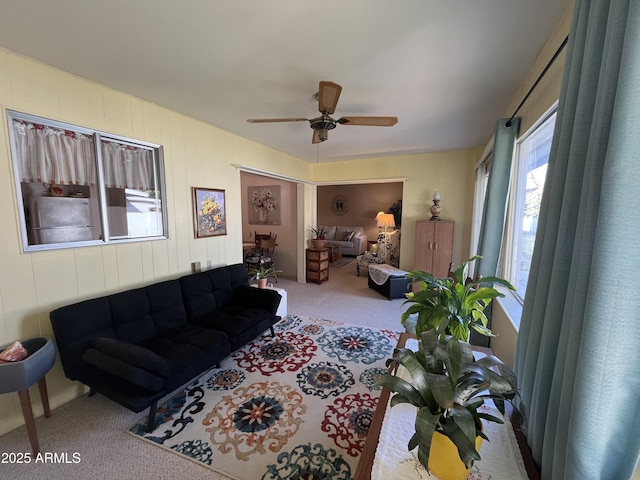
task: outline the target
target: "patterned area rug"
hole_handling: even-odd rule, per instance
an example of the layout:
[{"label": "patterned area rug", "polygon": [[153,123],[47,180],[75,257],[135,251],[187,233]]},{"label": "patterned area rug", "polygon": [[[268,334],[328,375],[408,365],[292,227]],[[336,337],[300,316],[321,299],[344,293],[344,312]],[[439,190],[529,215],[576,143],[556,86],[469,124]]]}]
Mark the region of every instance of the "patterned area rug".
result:
[{"label": "patterned area rug", "polygon": [[392,356],[399,334],[394,332],[293,315],[289,315],[277,324],[275,339],[268,332],[225,359],[220,368],[208,371],[158,409],[155,430],[145,434],[145,418],[131,428],[130,432],[167,449],[188,457],[232,478],[243,480],[307,479],[346,480],[353,477],[380,394],[372,385],[385,371],[385,360]]}]

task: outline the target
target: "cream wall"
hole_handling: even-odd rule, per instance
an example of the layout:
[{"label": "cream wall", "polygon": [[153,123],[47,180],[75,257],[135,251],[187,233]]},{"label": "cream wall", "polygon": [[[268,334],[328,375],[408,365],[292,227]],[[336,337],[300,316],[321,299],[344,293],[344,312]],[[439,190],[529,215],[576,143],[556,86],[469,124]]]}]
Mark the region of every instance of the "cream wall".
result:
[{"label": "cream wall", "polygon": [[465,150],[430,154],[420,154],[327,163],[322,163],[315,166],[314,179],[319,182],[348,180],[352,181],[399,178],[405,178],[403,189],[403,211],[400,268],[407,270],[413,270],[415,226],[417,220],[430,218],[430,208],[434,190],[438,189],[441,195],[442,219],[455,221],[453,263],[459,263],[468,258],[473,200],[474,176],[473,168],[477,155],[475,149]]},{"label": "cream wall", "polygon": [[[19,339],[42,335],[53,336],[48,316],[50,310],[77,301],[189,273],[191,262],[199,261],[204,268],[210,260],[214,266],[242,262],[242,238],[240,173],[232,164],[243,164],[299,178],[311,178],[312,170],[309,164],[162,107],[82,79],[0,48],[0,219],[3,227],[0,231],[0,345]],[[18,214],[6,121],[6,108],[163,145],[165,160],[169,240],[162,240],[22,254]],[[227,236],[194,240],[192,220],[191,186],[225,188],[229,222]],[[56,364],[47,377],[52,408],[58,406],[84,392],[83,387],[64,378],[60,363]],[[17,394],[0,395],[0,435],[23,423]],[[31,396],[36,416],[43,414],[38,395],[35,391]],[[314,219],[300,219],[310,225]]]}]

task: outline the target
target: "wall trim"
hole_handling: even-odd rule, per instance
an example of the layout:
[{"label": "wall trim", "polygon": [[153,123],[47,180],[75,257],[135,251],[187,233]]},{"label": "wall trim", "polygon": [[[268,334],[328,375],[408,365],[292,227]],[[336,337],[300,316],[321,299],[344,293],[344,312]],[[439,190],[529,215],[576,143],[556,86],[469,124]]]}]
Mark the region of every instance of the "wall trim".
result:
[{"label": "wall trim", "polygon": [[237,170],[246,172],[265,176],[282,180],[306,184],[315,185],[314,182],[296,177],[281,174],[258,168],[244,165],[240,164],[230,164]]}]

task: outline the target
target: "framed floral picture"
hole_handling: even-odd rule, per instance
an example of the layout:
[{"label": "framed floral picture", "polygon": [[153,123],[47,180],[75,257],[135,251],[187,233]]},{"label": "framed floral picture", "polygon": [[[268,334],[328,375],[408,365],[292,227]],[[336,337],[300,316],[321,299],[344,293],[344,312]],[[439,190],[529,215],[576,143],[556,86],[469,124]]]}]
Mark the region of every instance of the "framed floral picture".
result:
[{"label": "framed floral picture", "polygon": [[194,222],[195,237],[200,238],[223,235],[227,235],[226,217],[225,190],[194,187],[192,189],[193,196]]},{"label": "framed floral picture", "polygon": [[249,224],[280,225],[281,223],[280,207],[281,197],[279,184],[270,186],[252,186],[248,187],[248,199],[249,203],[248,220]]}]

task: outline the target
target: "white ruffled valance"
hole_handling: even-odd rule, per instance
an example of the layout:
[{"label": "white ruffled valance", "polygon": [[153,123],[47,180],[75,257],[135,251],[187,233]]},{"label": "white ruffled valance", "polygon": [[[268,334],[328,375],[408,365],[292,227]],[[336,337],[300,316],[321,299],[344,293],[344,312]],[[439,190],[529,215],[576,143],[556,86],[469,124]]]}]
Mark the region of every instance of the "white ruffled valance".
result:
[{"label": "white ruffled valance", "polygon": [[[61,185],[75,185],[96,186],[97,174],[95,156],[95,139],[92,135],[21,120],[14,119],[14,135],[21,182],[37,182]],[[108,140],[102,140],[101,147],[104,170],[104,182],[107,187],[150,190],[155,183],[153,177],[153,156],[151,150]]]}]

